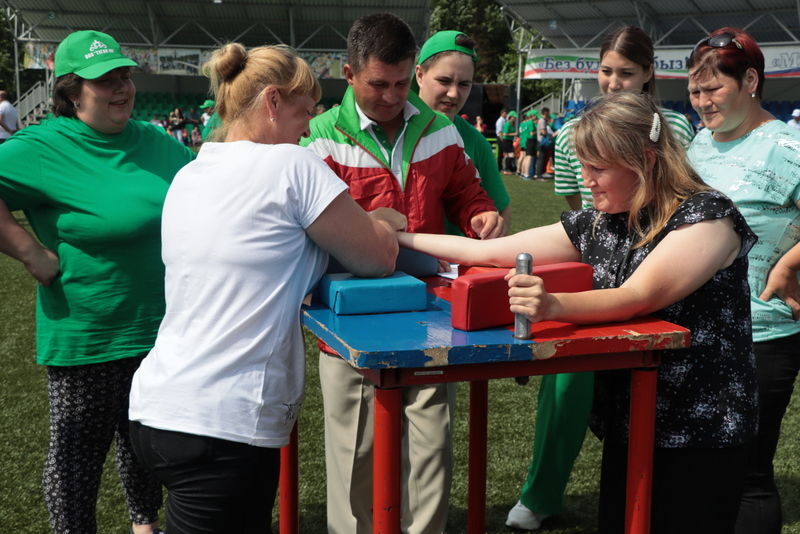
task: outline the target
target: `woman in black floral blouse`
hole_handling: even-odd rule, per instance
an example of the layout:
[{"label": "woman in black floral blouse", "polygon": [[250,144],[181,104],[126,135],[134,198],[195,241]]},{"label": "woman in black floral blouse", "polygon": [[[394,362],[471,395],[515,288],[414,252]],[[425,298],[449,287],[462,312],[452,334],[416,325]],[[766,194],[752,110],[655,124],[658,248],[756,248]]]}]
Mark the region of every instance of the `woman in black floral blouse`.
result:
[{"label": "woman in black floral blouse", "polygon": [[[586,186],[592,190],[595,208],[563,213],[560,223],[493,240],[481,241],[449,236],[400,234],[401,245],[461,263],[512,266],[519,252],[532,252],[537,265],[578,260],[594,266],[594,290],[576,293],[547,293],[538,277],[518,274],[512,269],[508,275],[511,312],[525,314],[531,321],[554,320],[582,323],[620,321],[648,313],[692,330],[692,348],[664,352],[659,373],[651,533],[732,533],[745,472],[741,468],[756,427],[756,386],[750,327],[747,253],[757,239],[729,198],[705,185],[686,161],[685,155],[652,100],[644,94],[620,93],[603,97],[584,114],[573,135]],[[625,371],[598,372],[592,428],[604,441],[599,520],[599,532],[616,534],[624,530],[626,450],[628,429],[629,372]]]}]

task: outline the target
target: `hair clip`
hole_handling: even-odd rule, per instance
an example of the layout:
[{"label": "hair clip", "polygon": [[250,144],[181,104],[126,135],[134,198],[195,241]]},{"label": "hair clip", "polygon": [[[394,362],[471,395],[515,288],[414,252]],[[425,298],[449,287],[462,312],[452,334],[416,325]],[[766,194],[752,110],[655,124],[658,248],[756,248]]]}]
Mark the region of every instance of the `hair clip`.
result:
[{"label": "hair clip", "polygon": [[649,139],[653,142],[657,142],[660,136],[661,128],[661,122],[660,118],[659,113],[655,112],[653,115],[653,119],[649,135]]}]

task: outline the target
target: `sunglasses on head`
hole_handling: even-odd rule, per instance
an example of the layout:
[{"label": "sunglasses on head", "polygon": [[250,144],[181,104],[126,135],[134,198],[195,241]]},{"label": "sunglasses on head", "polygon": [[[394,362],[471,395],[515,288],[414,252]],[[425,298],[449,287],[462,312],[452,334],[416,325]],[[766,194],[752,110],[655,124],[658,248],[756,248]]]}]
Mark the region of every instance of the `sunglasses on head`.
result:
[{"label": "sunglasses on head", "polygon": [[702,45],[707,45],[713,48],[724,48],[733,43],[739,50],[743,49],[742,45],[738,42],[733,34],[726,32],[721,34],[704,38],[699,41],[695,46],[690,56],[691,59]]}]

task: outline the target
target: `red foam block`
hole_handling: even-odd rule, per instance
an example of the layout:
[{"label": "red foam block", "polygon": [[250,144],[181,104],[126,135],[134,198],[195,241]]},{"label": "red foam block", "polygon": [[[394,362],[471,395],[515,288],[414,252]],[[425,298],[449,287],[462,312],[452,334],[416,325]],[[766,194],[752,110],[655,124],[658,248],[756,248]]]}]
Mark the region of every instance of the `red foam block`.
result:
[{"label": "red foam block", "polygon": [[[464,270],[465,274],[453,280],[450,294],[452,326],[458,329],[470,331],[512,324],[515,318],[509,308],[508,293],[508,286],[504,278],[509,269],[471,267]],[[542,278],[546,292],[550,293],[586,291],[592,289],[593,270],[591,266],[575,262],[561,263],[534,267],[533,274]]]}]

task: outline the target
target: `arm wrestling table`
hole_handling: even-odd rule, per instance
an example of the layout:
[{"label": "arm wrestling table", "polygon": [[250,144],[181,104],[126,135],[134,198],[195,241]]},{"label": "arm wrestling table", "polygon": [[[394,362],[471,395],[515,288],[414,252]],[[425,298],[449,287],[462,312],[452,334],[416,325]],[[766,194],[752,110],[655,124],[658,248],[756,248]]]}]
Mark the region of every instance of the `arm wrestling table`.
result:
[{"label": "arm wrestling table", "polygon": [[[631,368],[631,410],[627,484],[626,533],[649,533],[651,484],[654,440],[657,368],[660,362],[655,351],[689,347],[691,334],[684,328],[649,316],[619,323],[580,325],[549,321],[532,324],[533,340],[513,339],[513,325],[470,332],[451,327],[449,287],[431,287],[425,311],[364,315],[337,315],[324,306],[305,307],[303,311],[304,324],[375,385],[374,411],[373,533],[400,533],[400,498],[401,388],[412,385],[470,381],[468,501],[467,527],[470,533],[483,533],[485,529],[485,510],[488,379],[561,373]],[[298,531],[296,433],[292,443],[282,451],[280,498],[280,533],[287,534]],[[433,286],[447,286],[440,279]]]}]

